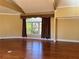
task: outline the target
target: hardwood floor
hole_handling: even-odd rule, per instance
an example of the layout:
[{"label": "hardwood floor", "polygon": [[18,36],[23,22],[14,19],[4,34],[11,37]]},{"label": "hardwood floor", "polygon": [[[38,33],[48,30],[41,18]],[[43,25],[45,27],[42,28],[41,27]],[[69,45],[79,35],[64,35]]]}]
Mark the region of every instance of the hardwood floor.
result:
[{"label": "hardwood floor", "polygon": [[17,39],[7,39],[3,40],[0,40],[0,59],[79,59],[79,43],[72,43],[62,42],[58,42],[55,44],[52,43],[54,42],[46,41],[32,40]]}]

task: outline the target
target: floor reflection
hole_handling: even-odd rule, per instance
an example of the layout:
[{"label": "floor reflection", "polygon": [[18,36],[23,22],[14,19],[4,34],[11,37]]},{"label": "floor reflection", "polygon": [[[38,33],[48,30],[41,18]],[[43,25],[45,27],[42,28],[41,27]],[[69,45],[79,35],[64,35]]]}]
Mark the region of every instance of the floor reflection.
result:
[{"label": "floor reflection", "polygon": [[[50,59],[51,55],[51,51],[52,53],[51,48],[51,43],[46,41],[47,42],[41,41],[37,41],[33,40],[35,41],[27,40],[27,41],[23,39],[19,40],[21,39],[8,39],[6,40],[0,40],[0,59],[44,59],[45,57],[49,57]],[[11,51],[11,53],[8,53],[8,51]]]},{"label": "floor reflection", "polygon": [[[0,40],[0,59],[79,59],[79,43],[72,43],[62,42],[58,42],[55,44],[52,43],[48,41],[44,41],[32,40],[16,39],[8,39],[4,40]],[[8,51],[11,51],[11,53],[8,53]]]},{"label": "floor reflection", "polygon": [[47,42],[37,41],[30,41],[26,43],[26,54],[27,52],[26,56],[27,54],[26,59],[28,55],[29,57],[29,59],[44,59],[44,55],[46,58],[46,56],[50,58],[52,54],[51,43],[52,42],[49,42],[45,41]]},{"label": "floor reflection", "polygon": [[26,56],[27,54],[26,58],[28,55],[30,59],[42,59],[42,43],[40,42],[34,41],[32,42],[27,42],[26,47],[26,52],[27,53]]}]

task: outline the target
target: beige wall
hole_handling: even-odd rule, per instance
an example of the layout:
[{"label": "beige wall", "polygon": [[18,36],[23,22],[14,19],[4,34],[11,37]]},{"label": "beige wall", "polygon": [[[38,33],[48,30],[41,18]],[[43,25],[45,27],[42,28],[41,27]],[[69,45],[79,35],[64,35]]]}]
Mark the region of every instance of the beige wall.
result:
[{"label": "beige wall", "polygon": [[52,16],[51,19],[51,39],[54,39],[54,20]]},{"label": "beige wall", "polygon": [[57,32],[58,39],[62,39],[73,40],[79,40],[79,19],[71,18],[72,19],[62,18],[60,19],[58,19],[58,26],[57,30],[58,34]]},{"label": "beige wall", "polygon": [[66,8],[61,8],[57,9],[56,14],[56,16],[58,20],[57,23],[58,21],[57,26],[58,24],[57,31],[57,35],[58,39],[71,40],[79,40],[79,17],[76,16],[79,16],[79,8],[77,7],[64,7]]},{"label": "beige wall", "polygon": [[56,17],[70,17],[75,16],[79,16],[79,8],[77,7],[66,7],[64,8],[58,8],[56,11]]},{"label": "beige wall", "polygon": [[[75,18],[58,18],[57,25],[57,39],[70,40],[79,40],[79,19]],[[51,39],[54,39],[54,20],[52,16],[51,21]]]},{"label": "beige wall", "polygon": [[22,33],[22,19],[21,21],[20,16],[16,15],[0,15],[0,37],[14,37],[21,36],[22,35],[21,31]]},{"label": "beige wall", "polygon": [[[21,21],[20,16],[16,15],[15,16],[13,15],[0,15],[0,37],[18,37],[22,35],[22,19]],[[62,18],[58,19],[58,26],[57,30],[58,34],[57,32],[58,39],[64,39],[75,40],[79,39],[79,19],[74,19],[76,18],[73,19]],[[55,38],[54,37],[54,21],[52,16],[51,21],[51,39]]]},{"label": "beige wall", "polygon": [[[19,15],[0,15],[0,37],[18,37],[22,36],[22,20],[21,20]],[[51,39],[55,38],[54,37],[54,21],[52,16],[51,21]]]}]

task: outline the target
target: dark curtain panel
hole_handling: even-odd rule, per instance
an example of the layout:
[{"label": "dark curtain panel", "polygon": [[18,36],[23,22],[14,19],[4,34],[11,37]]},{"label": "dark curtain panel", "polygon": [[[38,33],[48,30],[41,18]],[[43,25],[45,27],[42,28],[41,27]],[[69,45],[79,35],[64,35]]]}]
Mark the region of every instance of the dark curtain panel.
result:
[{"label": "dark curtain panel", "polygon": [[23,37],[27,37],[26,26],[26,17],[22,17],[23,21],[22,19],[22,35]]},{"label": "dark curtain panel", "polygon": [[42,31],[41,36],[42,38],[46,38],[49,39],[50,37],[50,17],[42,17]]}]

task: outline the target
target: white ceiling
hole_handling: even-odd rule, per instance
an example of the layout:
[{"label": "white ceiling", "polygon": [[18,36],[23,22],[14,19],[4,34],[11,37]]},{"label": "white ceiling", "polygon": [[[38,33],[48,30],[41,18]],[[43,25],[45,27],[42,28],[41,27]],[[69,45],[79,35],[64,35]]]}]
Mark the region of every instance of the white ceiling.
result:
[{"label": "white ceiling", "polygon": [[[14,1],[16,5],[17,4],[26,14],[35,14],[36,13],[37,14],[43,13],[46,14],[47,13],[47,14],[49,13],[50,14],[53,13],[54,10],[54,1],[56,1],[57,2],[57,8],[61,8],[62,7],[62,8],[65,8],[65,7],[79,7],[79,0],[5,0],[11,3]],[[18,14],[18,11],[15,11],[7,7],[2,7],[2,6],[0,6],[0,13],[13,13],[14,14],[15,13],[16,14],[17,13]],[[1,1],[1,0],[0,0]],[[2,1],[3,1],[3,0]],[[11,2],[12,1],[12,2]]]},{"label": "white ceiling", "polygon": [[18,14],[16,15],[23,13],[22,9],[16,4],[14,4],[16,3],[11,0],[0,0],[0,14],[5,14],[12,15],[16,14],[14,15]]},{"label": "white ceiling", "polygon": [[[38,13],[50,13],[54,11],[54,2],[58,3],[57,4],[57,8],[61,8],[70,7],[79,7],[79,0],[18,0],[20,1],[16,0],[12,0],[21,7],[26,14],[31,14],[36,13],[40,14]],[[56,4],[55,3],[55,5],[56,5]]]},{"label": "white ceiling", "polygon": [[0,14],[12,15],[20,15],[21,13],[12,9],[2,6],[0,6]]},{"label": "white ceiling", "polygon": [[53,4],[53,0],[12,0],[21,7],[26,14],[28,14],[33,13],[31,14],[36,13],[40,13],[38,12],[43,13],[41,12],[45,13],[46,11],[46,13],[55,11],[54,10]]},{"label": "white ceiling", "polygon": [[70,7],[79,7],[79,0],[59,0],[58,5],[59,8]]}]

